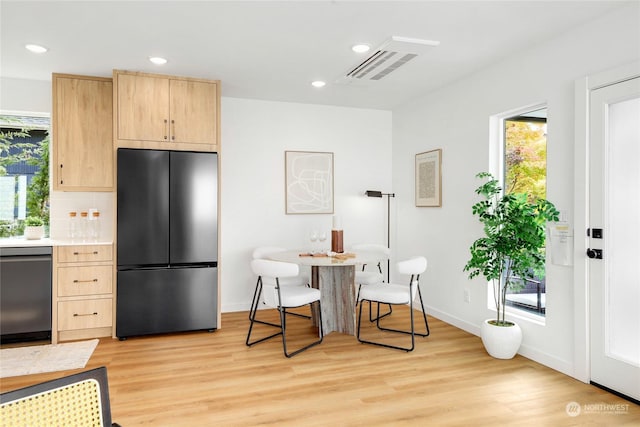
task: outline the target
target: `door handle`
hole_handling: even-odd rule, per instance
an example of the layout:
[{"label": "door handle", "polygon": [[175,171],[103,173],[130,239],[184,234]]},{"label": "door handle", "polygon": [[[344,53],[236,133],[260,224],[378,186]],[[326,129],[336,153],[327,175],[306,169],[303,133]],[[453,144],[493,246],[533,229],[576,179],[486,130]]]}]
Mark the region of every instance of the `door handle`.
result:
[{"label": "door handle", "polygon": [[587,256],[592,259],[603,259],[603,251],[600,249],[594,249],[588,248],[586,252]]}]

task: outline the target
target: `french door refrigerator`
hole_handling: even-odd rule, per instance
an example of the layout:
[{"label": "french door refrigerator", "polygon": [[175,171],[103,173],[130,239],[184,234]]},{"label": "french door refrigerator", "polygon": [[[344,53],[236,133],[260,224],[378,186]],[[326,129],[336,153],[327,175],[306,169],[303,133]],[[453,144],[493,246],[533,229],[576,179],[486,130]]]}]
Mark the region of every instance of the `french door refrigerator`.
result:
[{"label": "french door refrigerator", "polygon": [[117,286],[116,336],[122,339],[131,336],[197,330],[213,330],[217,328],[217,257],[217,190],[218,170],[216,153],[129,149],[120,148],[117,154]]}]

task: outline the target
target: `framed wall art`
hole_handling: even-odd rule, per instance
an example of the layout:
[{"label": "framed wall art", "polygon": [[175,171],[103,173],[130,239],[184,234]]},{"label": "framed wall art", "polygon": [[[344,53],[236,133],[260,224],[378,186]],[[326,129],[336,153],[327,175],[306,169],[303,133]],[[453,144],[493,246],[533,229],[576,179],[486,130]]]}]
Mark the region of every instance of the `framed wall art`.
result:
[{"label": "framed wall art", "polygon": [[416,154],[415,159],[415,203],[417,207],[440,207],[442,203],[441,167],[442,153],[441,148],[434,150]]},{"label": "framed wall art", "polygon": [[286,214],[332,214],[334,210],[333,183],[333,152],[325,152],[285,151],[285,202]]}]

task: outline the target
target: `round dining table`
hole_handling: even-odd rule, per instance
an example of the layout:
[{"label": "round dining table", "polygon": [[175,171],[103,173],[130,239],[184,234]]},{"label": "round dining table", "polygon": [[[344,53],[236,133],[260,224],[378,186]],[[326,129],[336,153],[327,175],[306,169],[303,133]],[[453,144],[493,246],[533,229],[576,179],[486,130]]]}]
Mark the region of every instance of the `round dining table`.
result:
[{"label": "round dining table", "polygon": [[[355,251],[335,254],[331,253],[311,253],[302,250],[271,253],[268,258],[272,260],[287,262],[311,267],[311,286],[321,291],[322,324],[324,336],[334,331],[355,336],[356,328],[355,308],[356,304],[356,288],[354,282],[356,266],[361,266],[365,264],[376,264],[381,260],[379,254],[361,251]],[[313,314],[314,324],[318,325],[318,313],[315,309]]]}]

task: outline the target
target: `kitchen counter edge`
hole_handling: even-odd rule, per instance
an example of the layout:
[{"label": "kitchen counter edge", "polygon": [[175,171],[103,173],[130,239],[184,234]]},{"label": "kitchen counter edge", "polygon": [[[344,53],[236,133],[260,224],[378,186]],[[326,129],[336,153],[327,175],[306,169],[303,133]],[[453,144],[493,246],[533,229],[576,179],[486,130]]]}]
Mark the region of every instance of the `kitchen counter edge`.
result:
[{"label": "kitchen counter edge", "polygon": [[100,245],[109,245],[113,244],[113,241],[107,240],[103,240],[87,242],[81,241],[74,241],[66,239],[54,239],[48,238],[29,240],[22,238],[0,238],[0,248],[17,247],[26,247],[49,246],[53,247],[56,246],[77,246]]}]

